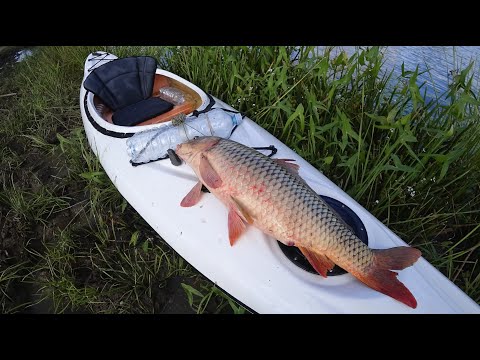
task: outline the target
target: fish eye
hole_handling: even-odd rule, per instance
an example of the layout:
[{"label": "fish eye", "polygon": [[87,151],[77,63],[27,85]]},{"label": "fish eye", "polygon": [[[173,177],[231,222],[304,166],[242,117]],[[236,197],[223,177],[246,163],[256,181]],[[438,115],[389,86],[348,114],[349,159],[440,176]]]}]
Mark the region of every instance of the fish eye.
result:
[{"label": "fish eye", "polygon": [[193,139],[194,140],[198,139],[200,136],[194,136]]}]

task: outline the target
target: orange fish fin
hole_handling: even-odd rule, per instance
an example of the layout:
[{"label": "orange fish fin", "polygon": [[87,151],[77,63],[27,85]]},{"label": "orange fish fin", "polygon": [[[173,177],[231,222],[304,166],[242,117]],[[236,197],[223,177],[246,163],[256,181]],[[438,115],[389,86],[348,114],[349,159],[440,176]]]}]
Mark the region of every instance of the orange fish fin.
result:
[{"label": "orange fish fin", "polygon": [[366,272],[353,274],[361,281],[372,288],[401,302],[412,308],[416,308],[417,302],[415,298],[409,290],[397,278],[397,273],[389,270],[390,269],[400,270],[410,266],[417,261],[421,254],[420,250],[410,247],[399,247],[387,249],[374,249],[374,259],[373,263]]},{"label": "orange fish fin", "polygon": [[237,212],[233,207],[229,207],[228,219],[228,223],[229,237],[230,245],[233,246],[240,236],[245,230],[246,226],[244,222]]},{"label": "orange fish fin", "polygon": [[181,201],[180,206],[185,207],[189,207],[193,206],[198,203],[201,197],[202,193],[201,191],[202,187],[202,182],[199,181]]},{"label": "orange fish fin", "polygon": [[[311,189],[311,188],[304,179],[300,176],[299,171],[300,166],[298,164],[290,163],[290,161],[296,161],[293,159],[272,159],[278,162],[276,163],[286,169],[299,180],[301,181],[307,186]],[[312,189],[312,191],[316,191],[314,190]]]},{"label": "orange fish fin", "polygon": [[291,163],[291,161],[296,161],[293,159],[274,159],[278,164],[285,168],[293,173],[293,174],[298,175],[299,167],[299,165],[297,164]]},{"label": "orange fish fin", "polygon": [[251,224],[253,223],[253,219],[249,213],[242,207],[234,197],[230,197],[231,199],[231,205],[236,211],[243,219],[245,221],[249,224]]},{"label": "orange fish fin", "polygon": [[373,289],[391,297],[405,304],[410,307],[415,308],[417,307],[417,301],[410,291],[406,288],[404,284],[397,279],[397,273],[386,269],[373,269],[366,274],[354,274],[358,279]]},{"label": "orange fish fin", "polygon": [[312,266],[318,273],[324,277],[327,277],[327,272],[332,269],[336,264],[326,256],[322,254],[308,250],[307,248],[298,246],[302,253],[307,259]]},{"label": "orange fish fin", "polygon": [[213,188],[217,188],[221,186],[223,182],[218,174],[213,168],[207,158],[202,154],[201,156],[199,168],[200,174],[206,186]]},{"label": "orange fish fin", "polygon": [[375,256],[375,264],[379,267],[385,269],[401,270],[414,264],[418,259],[421,255],[421,251],[415,248],[406,246],[402,246],[386,249],[373,249]]}]

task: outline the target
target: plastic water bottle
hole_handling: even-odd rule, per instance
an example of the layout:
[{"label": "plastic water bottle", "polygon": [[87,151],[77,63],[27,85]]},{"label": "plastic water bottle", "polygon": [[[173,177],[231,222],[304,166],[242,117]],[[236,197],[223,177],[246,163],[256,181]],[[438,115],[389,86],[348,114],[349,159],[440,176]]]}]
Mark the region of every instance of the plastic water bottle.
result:
[{"label": "plastic water bottle", "polygon": [[174,87],[164,87],[159,89],[159,97],[165,100],[174,104],[175,105],[179,105],[183,104],[186,100],[186,97],[184,93],[180,90]]},{"label": "plastic water bottle", "polygon": [[213,109],[208,112],[195,116],[186,117],[183,121],[173,121],[167,125],[157,128],[137,133],[127,140],[127,152],[131,159],[131,162],[136,164],[145,163],[167,156],[168,149],[175,149],[177,145],[192,139],[197,136],[216,136],[224,138],[229,138],[233,129],[242,122],[242,117],[240,113],[234,113],[225,111],[221,109]]}]

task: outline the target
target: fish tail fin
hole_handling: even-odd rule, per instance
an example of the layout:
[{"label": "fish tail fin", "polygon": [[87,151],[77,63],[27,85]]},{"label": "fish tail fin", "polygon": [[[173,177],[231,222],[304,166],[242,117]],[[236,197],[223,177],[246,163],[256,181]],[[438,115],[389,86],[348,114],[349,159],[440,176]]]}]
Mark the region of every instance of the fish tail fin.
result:
[{"label": "fish tail fin", "polygon": [[412,265],[421,256],[421,252],[417,249],[410,247],[397,247],[383,250],[377,249],[373,250],[374,254],[374,259],[373,264],[369,267],[367,271],[361,274],[355,274],[360,280],[370,287],[403,303],[410,307],[417,308],[417,301],[410,291],[406,288],[404,284],[397,279],[398,274],[390,269],[401,270]]},{"label": "fish tail fin", "polygon": [[387,249],[373,249],[375,260],[376,265],[381,268],[386,269],[401,270],[414,264],[422,254],[421,255],[421,251],[412,247],[403,246]]}]

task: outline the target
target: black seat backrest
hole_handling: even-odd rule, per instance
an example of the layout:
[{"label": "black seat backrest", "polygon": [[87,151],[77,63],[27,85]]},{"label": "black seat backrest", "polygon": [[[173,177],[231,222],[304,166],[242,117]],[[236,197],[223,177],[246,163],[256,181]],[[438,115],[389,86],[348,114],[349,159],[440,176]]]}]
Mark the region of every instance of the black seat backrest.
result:
[{"label": "black seat backrest", "polygon": [[115,125],[126,126],[134,126],[169,111],[173,108],[173,104],[157,97],[152,97],[152,93],[154,84],[157,62],[155,58],[146,56],[137,56],[113,60],[100,66],[94,70],[87,77],[84,82],[84,88],[97,96],[114,112],[112,116],[112,121]]},{"label": "black seat backrest", "polygon": [[105,104],[114,111],[118,110],[146,99],[152,96],[157,62],[155,58],[147,56],[136,56],[113,60],[93,70],[84,81],[84,85],[85,89],[100,97]]}]

